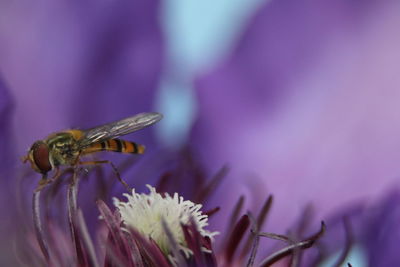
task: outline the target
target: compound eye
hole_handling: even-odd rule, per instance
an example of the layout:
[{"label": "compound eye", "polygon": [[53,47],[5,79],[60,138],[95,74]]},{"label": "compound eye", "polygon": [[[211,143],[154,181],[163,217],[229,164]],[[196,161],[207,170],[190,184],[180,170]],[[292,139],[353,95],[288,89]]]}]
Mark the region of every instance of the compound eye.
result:
[{"label": "compound eye", "polygon": [[34,163],[36,166],[38,171],[44,174],[51,170],[53,168],[52,167],[49,160],[49,149],[47,145],[47,144],[42,141],[36,141],[32,146],[31,150]]}]

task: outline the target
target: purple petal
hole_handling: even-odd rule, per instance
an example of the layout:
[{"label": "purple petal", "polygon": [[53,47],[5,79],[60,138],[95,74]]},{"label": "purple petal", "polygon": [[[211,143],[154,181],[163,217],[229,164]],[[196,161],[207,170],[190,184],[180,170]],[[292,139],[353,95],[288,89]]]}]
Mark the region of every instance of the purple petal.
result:
[{"label": "purple petal", "polygon": [[224,256],[227,263],[232,263],[233,258],[234,260],[235,252],[239,246],[239,244],[248,230],[250,223],[249,217],[247,215],[243,215],[235,225],[235,226],[230,234],[229,232],[229,238],[226,245],[225,254]]},{"label": "purple petal", "polygon": [[399,184],[400,130],[398,121],[400,89],[400,76],[396,74],[400,64],[398,49],[400,38],[396,30],[400,27],[399,3],[391,1],[301,1],[286,0],[267,2],[251,20],[229,60],[197,81],[199,100],[199,118],[193,133],[193,141],[199,148],[209,168],[214,170],[227,163],[233,168],[218,193],[221,197],[216,202],[222,202],[220,215],[226,217],[228,207],[242,194],[250,195],[250,202],[259,202],[260,197],[271,191],[277,199],[271,217],[272,231],[282,232],[309,202],[315,203],[316,219],[320,220],[333,209],[355,200],[377,197],[390,186]]},{"label": "purple petal", "polygon": [[87,128],[129,116],[135,113],[152,110],[152,101],[162,67],[163,49],[161,30],[159,24],[159,0],[138,0],[121,2],[99,1],[80,2],[68,1],[55,2],[46,0],[39,5],[34,5],[21,1],[0,4],[0,14],[4,21],[0,34],[0,68],[17,102],[15,120],[18,124],[16,135],[19,153],[25,150],[35,138],[42,138],[51,132],[71,127]]},{"label": "purple petal", "polygon": [[396,247],[400,239],[400,228],[398,222],[400,219],[400,191],[394,191],[386,194],[381,200],[372,202],[370,205],[356,205],[336,213],[333,217],[328,220],[326,233],[319,242],[318,247],[320,254],[314,260],[311,255],[307,255],[306,260],[306,266],[313,265],[311,262],[319,262],[339,253],[342,255],[341,260],[356,246],[360,247],[365,257],[357,260],[366,261],[369,266],[396,266],[400,264],[398,254]]},{"label": "purple petal", "polygon": [[135,259],[133,259],[129,247],[128,242],[121,230],[121,222],[115,217],[111,211],[103,201],[99,200],[98,199],[97,203],[100,213],[103,219],[106,224],[109,231],[109,240],[108,245],[109,251],[107,250],[106,262],[112,263],[114,259],[111,257],[110,259],[110,253],[119,260],[127,266],[134,266]]},{"label": "purple petal", "polygon": [[364,219],[365,225],[362,234],[360,238],[367,252],[369,266],[400,266],[400,259],[397,248],[400,240],[400,192],[397,191],[387,195],[380,203],[369,209],[365,218]]},{"label": "purple petal", "polygon": [[[11,92],[7,93],[0,80],[0,172],[4,170],[4,166],[15,166],[19,169],[21,165],[14,155],[22,156],[34,141],[45,137],[52,132],[73,127],[84,129],[127,117],[139,112],[153,111],[152,102],[163,64],[163,41],[159,20],[160,0],[138,0],[118,2],[102,1],[88,1],[84,3],[73,1],[62,1],[56,2],[45,0],[34,6],[24,0],[0,3],[0,75]],[[90,232],[95,226],[95,209],[90,189],[80,203],[87,219]],[[21,174],[14,173],[2,181],[1,198],[10,199],[7,194],[15,191],[8,188],[15,188],[3,185],[16,180],[14,176]],[[138,133],[137,141],[149,146],[154,140],[148,129],[144,130],[141,139]],[[11,96],[15,103],[15,114],[10,114],[11,109],[10,100]],[[7,211],[6,219],[14,223],[14,217]],[[7,205],[8,210],[13,210],[13,203],[1,201]],[[23,189],[23,193],[31,194],[32,190]],[[9,233],[15,232],[18,228],[14,225]],[[37,180],[31,179],[32,185]],[[56,209],[53,202],[51,208]],[[9,240],[7,235],[3,240]]]},{"label": "purple petal", "polygon": [[142,257],[144,258],[143,261],[148,265],[154,265],[162,267],[169,267],[170,265],[163,253],[154,240],[150,240],[150,241],[133,228],[130,228],[129,230],[132,237],[137,244],[141,252]]},{"label": "purple petal", "polygon": [[[14,190],[15,186],[15,176],[11,174],[14,169],[14,163],[16,160],[13,144],[13,138],[11,130],[11,116],[14,109],[14,104],[8,89],[9,89],[3,79],[0,68],[0,178],[1,176],[0,183],[1,188],[0,193],[0,219],[2,222],[2,226],[0,229],[0,238],[4,240],[8,240],[13,237],[10,236],[14,222],[15,224],[13,216],[15,209],[14,196],[16,191]],[[11,266],[15,264],[14,253],[11,251],[12,249],[7,242],[2,242],[5,244],[0,244],[0,250],[2,253],[4,264]]]},{"label": "purple petal", "polygon": [[[10,94],[6,85],[1,76],[0,77],[0,151],[1,149],[0,158],[0,173],[4,174],[10,165],[13,153],[12,144],[11,134],[10,130],[11,126],[11,120],[10,116],[11,116],[13,105]],[[10,182],[8,181],[1,181],[4,182]]]}]

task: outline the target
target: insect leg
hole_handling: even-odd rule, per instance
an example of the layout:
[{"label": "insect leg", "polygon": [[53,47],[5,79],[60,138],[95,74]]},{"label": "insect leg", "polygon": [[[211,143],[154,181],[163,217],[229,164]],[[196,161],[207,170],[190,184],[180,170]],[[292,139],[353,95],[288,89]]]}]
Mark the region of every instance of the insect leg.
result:
[{"label": "insect leg", "polygon": [[46,186],[54,181],[59,177],[61,173],[60,168],[56,167],[56,171],[52,178],[48,179],[47,178],[47,174],[44,174],[39,182],[38,186],[36,187],[35,192],[39,192],[40,191]]},{"label": "insect leg", "polygon": [[50,180],[49,178],[49,183],[53,182],[58,178],[61,176],[61,171],[59,167],[56,167],[56,172],[52,178]]},{"label": "insect leg", "polygon": [[103,160],[101,161],[92,161],[78,162],[79,165],[89,165],[106,164],[110,164],[119,182],[121,182],[126,188],[129,192],[133,189],[124,181],[120,175],[118,170],[114,164],[111,161],[107,160]]}]

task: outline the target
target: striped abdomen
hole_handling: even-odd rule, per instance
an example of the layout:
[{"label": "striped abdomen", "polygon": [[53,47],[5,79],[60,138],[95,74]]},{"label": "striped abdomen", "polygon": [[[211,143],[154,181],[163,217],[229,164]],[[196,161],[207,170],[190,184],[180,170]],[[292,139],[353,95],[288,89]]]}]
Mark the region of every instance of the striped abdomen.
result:
[{"label": "striped abdomen", "polygon": [[143,154],[145,149],[144,145],[137,144],[133,142],[126,141],[119,139],[110,139],[103,142],[101,142],[93,144],[87,148],[82,151],[82,154],[88,154],[103,151],[110,151],[122,153]]}]

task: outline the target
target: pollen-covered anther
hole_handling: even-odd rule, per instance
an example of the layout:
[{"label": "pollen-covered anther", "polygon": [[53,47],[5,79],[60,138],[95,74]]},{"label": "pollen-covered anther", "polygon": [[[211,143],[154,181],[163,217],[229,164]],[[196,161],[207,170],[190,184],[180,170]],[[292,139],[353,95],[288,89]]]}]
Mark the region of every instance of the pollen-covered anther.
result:
[{"label": "pollen-covered anther", "polygon": [[184,233],[182,229],[182,225],[187,225],[191,222],[195,223],[200,234],[204,237],[209,237],[211,238],[219,232],[211,232],[204,229],[208,224],[208,216],[204,214],[199,210],[203,206],[184,199],[176,193],[172,197],[167,193],[163,195],[157,193],[154,187],[147,185],[150,191],[149,194],[137,194],[133,188],[132,194],[124,194],[128,201],[124,202],[114,198],[114,205],[118,208],[126,230],[129,230],[130,226],[147,238],[154,240],[163,252],[168,255],[171,249],[170,244],[170,240],[163,226],[163,220],[179,247],[186,255],[192,254],[186,243]]}]

